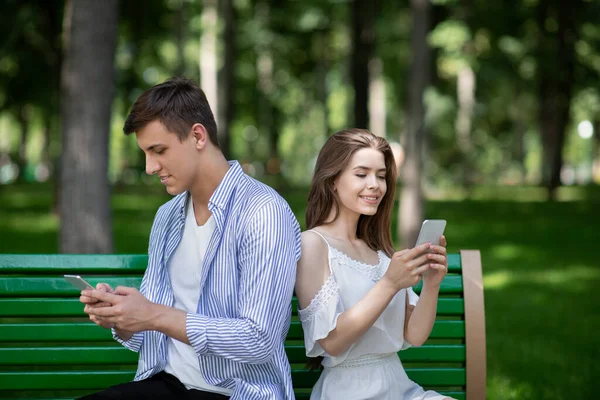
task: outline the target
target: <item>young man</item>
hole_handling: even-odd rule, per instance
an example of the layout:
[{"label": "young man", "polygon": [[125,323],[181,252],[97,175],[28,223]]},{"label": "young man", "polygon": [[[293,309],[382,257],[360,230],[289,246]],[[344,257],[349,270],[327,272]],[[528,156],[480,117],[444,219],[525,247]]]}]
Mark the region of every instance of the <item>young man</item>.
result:
[{"label": "young man", "polygon": [[300,254],[300,230],[296,219],[286,202],[274,190],[244,174],[238,162],[227,162],[218,146],[216,124],[205,95],[197,85],[183,78],[173,78],[144,92],[134,105],[125,123],[125,134],[135,132],[138,144],[146,155],[146,173],[157,175],[174,198],[158,209],[150,235],[148,266],[139,291],[128,287],[111,288],[101,283],[96,290],[83,291],[81,301],[86,304],[85,311],[96,324],[113,330],[113,336],[127,348],[140,353],[135,380],[86,397],[92,399],[126,398],[131,399],[167,398],[212,399],[294,399],[290,368],[282,343],[289,329],[296,264]]}]

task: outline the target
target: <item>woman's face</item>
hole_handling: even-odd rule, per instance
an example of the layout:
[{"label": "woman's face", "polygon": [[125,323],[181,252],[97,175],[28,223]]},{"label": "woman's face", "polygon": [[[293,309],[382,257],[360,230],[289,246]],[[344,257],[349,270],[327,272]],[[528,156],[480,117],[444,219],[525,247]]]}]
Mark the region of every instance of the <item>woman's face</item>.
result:
[{"label": "woman's face", "polygon": [[370,148],[363,148],[355,153],[347,166],[336,179],[333,183],[341,204],[341,212],[348,211],[358,214],[371,215],[376,214],[379,205],[387,190],[386,178],[386,168],[384,156],[380,151]]}]

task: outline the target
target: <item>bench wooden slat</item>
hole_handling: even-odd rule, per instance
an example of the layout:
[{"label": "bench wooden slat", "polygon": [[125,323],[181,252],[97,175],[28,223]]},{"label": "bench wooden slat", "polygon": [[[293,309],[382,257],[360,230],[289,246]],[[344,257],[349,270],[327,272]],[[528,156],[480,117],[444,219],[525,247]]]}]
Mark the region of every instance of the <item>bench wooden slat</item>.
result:
[{"label": "bench wooden slat", "polygon": [[[75,294],[69,298],[0,298],[0,317],[30,317],[43,316],[47,317],[66,316],[80,316],[84,315],[82,306]],[[464,300],[459,298],[445,298],[441,297],[438,302],[438,315],[464,315]],[[297,304],[297,300],[293,299],[293,313],[296,313]]]},{"label": "bench wooden slat", "polygon": [[[0,348],[0,365],[14,366],[19,365],[49,365],[82,364],[88,365],[97,364],[137,364],[138,354],[118,345],[110,346],[66,346],[44,347],[24,347]],[[425,345],[418,348],[411,348],[399,353],[403,362],[465,362],[465,345]],[[285,348],[290,363],[304,363],[306,359],[304,346],[300,344],[296,345],[286,344]]]},{"label": "bench wooden slat", "polygon": [[18,254],[3,254],[0,258],[0,269],[5,273],[35,273],[39,272],[66,273],[92,273],[113,274],[138,272],[142,275],[147,266],[148,256],[143,254],[103,255],[71,254],[67,255],[55,254],[34,254],[30,255]]},{"label": "bench wooden slat", "polygon": [[[74,287],[63,278],[54,276],[44,277],[39,277],[0,277],[0,296],[9,297],[34,296],[51,296],[56,297],[70,295],[77,295],[80,291]],[[83,277],[91,284],[95,285],[100,282],[105,282],[114,287],[120,285],[124,285],[139,288],[141,281],[141,277],[132,276],[128,277],[122,277],[104,276],[100,277],[88,276]],[[448,276],[444,279],[440,288],[440,294],[462,293],[462,277],[458,275],[453,276]],[[420,282],[414,289],[416,293],[420,293],[422,285]]]},{"label": "bench wooden slat", "polygon": [[[131,380],[135,374],[133,370],[105,371],[70,371],[0,372],[0,387],[5,390],[48,390],[68,387],[72,389],[100,389]],[[418,380],[423,386],[459,386],[465,384],[465,372],[463,368],[406,368],[407,375],[413,380]],[[308,388],[313,387],[319,376],[319,371],[292,370],[292,380],[295,388]]]},{"label": "bench wooden slat", "polygon": [[[113,273],[125,270],[129,273],[133,271],[138,271],[142,273],[146,268],[148,259],[147,255],[139,254],[107,255],[96,255],[74,254],[69,255],[53,254],[33,254],[29,255],[19,254],[3,254],[0,260],[0,268],[7,273],[14,272],[22,273],[24,270],[28,272],[71,271],[76,271],[80,273],[84,271],[105,273],[107,270]],[[461,269],[460,254],[448,254],[448,268],[450,273],[459,272]]]},{"label": "bench wooden slat", "polygon": [[[7,342],[45,341],[49,342],[64,341],[97,341],[112,340],[112,336],[109,330],[104,329],[90,322],[64,322],[60,323],[20,323],[0,324],[0,341]],[[434,322],[434,326],[430,338],[464,338],[464,321],[443,320]],[[300,322],[293,322],[287,337],[291,339],[302,338],[297,332],[302,330]]]},{"label": "bench wooden slat", "polygon": [[[53,277],[0,277],[0,296],[9,297],[34,296],[55,296],[78,296],[81,291],[74,287],[62,277],[51,276]],[[102,277],[87,276],[83,278],[94,286],[100,282],[105,282],[114,287],[124,285],[139,288],[141,281],[141,277],[134,276],[117,278],[104,276]]]},{"label": "bench wooden slat", "polygon": [[[461,294],[463,291],[463,287],[462,276],[458,275],[446,275],[444,278],[440,287],[440,295],[449,294]],[[418,294],[421,292],[422,286],[422,281],[412,288]]]}]

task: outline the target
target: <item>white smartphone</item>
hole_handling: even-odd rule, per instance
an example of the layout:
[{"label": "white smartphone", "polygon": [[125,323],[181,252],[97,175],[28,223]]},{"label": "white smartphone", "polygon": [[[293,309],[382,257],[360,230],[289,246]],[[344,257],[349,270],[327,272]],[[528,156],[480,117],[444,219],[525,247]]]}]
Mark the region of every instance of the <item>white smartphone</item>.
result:
[{"label": "white smartphone", "polygon": [[78,275],[64,275],[64,278],[70,283],[78,289],[81,290],[94,290],[95,288],[90,284]]},{"label": "white smartphone", "polygon": [[435,245],[440,245],[440,237],[443,235],[446,224],[446,220],[424,220],[422,224],[416,244],[416,246],[428,242],[430,242]]}]

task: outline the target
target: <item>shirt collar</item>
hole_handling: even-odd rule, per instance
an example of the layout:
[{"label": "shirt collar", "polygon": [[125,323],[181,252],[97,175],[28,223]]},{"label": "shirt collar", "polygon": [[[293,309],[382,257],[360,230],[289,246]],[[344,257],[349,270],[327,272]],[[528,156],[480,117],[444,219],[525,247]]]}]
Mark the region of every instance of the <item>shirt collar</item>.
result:
[{"label": "shirt collar", "polygon": [[[230,198],[237,186],[238,182],[244,173],[238,161],[228,161],[230,167],[222,180],[219,184],[209,200],[208,206],[211,211],[215,208],[222,210],[226,210]],[[185,214],[187,201],[189,198],[189,192],[186,192],[178,196],[176,207],[180,213],[180,218],[185,219]]]}]

